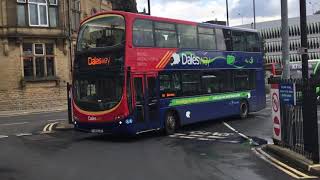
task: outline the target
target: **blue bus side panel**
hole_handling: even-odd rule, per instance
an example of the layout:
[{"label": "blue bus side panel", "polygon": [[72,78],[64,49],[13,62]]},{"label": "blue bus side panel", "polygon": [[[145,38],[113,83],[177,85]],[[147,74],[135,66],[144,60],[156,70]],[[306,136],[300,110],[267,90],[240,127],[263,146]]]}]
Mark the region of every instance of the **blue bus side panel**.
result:
[{"label": "blue bus side panel", "polygon": [[[181,125],[184,125],[203,121],[226,117],[239,114],[240,111],[239,106],[239,100],[233,100],[214,102],[200,103],[187,105],[183,105],[174,107],[168,107],[168,99],[163,99],[162,101],[161,99],[162,108],[160,108],[161,116],[161,117],[164,121],[165,117],[165,113],[169,110],[171,109],[178,112],[181,123]],[[164,123],[163,121],[162,126],[163,128]]]}]

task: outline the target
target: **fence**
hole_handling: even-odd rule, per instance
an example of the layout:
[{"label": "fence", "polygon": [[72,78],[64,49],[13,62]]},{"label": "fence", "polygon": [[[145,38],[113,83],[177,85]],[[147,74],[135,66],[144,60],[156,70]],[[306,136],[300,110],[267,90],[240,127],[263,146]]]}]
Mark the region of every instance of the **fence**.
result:
[{"label": "fence", "polygon": [[[295,103],[286,103],[280,97],[280,107],[281,127],[281,140],[274,139],[275,144],[289,149],[302,155],[311,160],[318,163],[319,161],[318,135],[317,112],[317,104],[316,85],[316,81],[312,80],[307,84],[303,83],[299,78],[299,80],[295,79],[285,80],[277,78],[269,78],[269,84],[294,84],[295,88]],[[280,91],[280,96],[282,96]]]}]

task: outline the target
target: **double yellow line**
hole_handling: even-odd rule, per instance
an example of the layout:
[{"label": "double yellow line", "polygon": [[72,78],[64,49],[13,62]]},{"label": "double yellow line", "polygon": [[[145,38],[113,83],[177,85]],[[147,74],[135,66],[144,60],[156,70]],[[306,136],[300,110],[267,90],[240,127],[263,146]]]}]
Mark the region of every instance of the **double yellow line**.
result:
[{"label": "double yellow line", "polygon": [[287,165],[274,158],[265,152],[260,148],[253,148],[252,150],[262,159],[264,160],[278,169],[284,172],[290,176],[296,179],[315,179],[319,177],[315,176],[310,176]]},{"label": "double yellow line", "polygon": [[171,58],[173,53],[175,52],[173,51],[169,51],[165,53],[165,54],[157,65],[156,67],[157,69],[161,69],[165,67],[167,65]]},{"label": "double yellow line", "polygon": [[52,133],[53,131],[53,127],[59,123],[60,122],[52,122],[54,123],[50,123],[45,126],[44,127],[41,133]]}]

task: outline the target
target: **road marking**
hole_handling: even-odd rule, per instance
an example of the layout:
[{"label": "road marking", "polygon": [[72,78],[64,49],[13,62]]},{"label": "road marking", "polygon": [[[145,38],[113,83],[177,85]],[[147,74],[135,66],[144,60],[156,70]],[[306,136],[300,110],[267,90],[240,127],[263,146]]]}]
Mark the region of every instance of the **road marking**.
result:
[{"label": "road marking", "polygon": [[66,119],[54,119],[50,120],[46,120],[49,122],[62,121],[66,121]]},{"label": "road marking", "polygon": [[51,132],[52,132],[52,127],[53,129],[54,125],[58,124],[60,122],[56,122],[54,123],[50,123],[52,124],[48,127],[48,131]]},{"label": "road marking", "polygon": [[320,167],[320,164],[315,164],[313,165],[309,165],[308,167],[308,171],[310,171],[312,167],[313,168]]},{"label": "road marking", "polygon": [[19,122],[15,123],[10,123],[0,124],[0,126],[6,126],[19,125],[30,123],[31,122]]},{"label": "road marking", "polygon": [[8,138],[8,136],[4,135],[0,135],[0,139],[3,138]]},{"label": "road marking", "polygon": [[[215,132],[197,131],[189,131],[191,132],[180,133],[176,133],[172,135],[169,135],[169,137],[180,139],[186,139],[202,141],[213,141],[225,143],[233,143],[231,144],[237,143],[241,143],[241,141],[235,140],[229,140],[227,139],[231,136],[238,135],[234,133],[223,133]],[[237,137],[238,139],[238,136]]]},{"label": "road marking", "polygon": [[195,139],[197,137],[185,136],[181,136],[178,138],[191,139]]},{"label": "road marking", "polygon": [[225,139],[227,137],[215,136],[211,135],[213,136],[207,136],[208,138],[215,139]]},{"label": "road marking", "polygon": [[257,155],[262,159],[280,170],[284,172],[290,176],[297,179],[312,179],[319,178],[316,176],[310,176],[289,166],[272,157],[261,149],[262,148],[252,148],[253,152]]},{"label": "road marking", "polygon": [[27,136],[29,136],[34,135],[31,133],[19,133],[15,135],[18,137]]},{"label": "road marking", "polygon": [[228,124],[224,122],[222,123],[231,130],[233,131],[242,137],[248,140],[250,144],[252,144],[258,146],[259,144],[255,142],[252,138],[250,138],[247,136],[241,133]]},{"label": "road marking", "polygon": [[46,125],[45,125],[42,131],[43,132],[47,132],[47,128],[52,124],[50,123]]}]

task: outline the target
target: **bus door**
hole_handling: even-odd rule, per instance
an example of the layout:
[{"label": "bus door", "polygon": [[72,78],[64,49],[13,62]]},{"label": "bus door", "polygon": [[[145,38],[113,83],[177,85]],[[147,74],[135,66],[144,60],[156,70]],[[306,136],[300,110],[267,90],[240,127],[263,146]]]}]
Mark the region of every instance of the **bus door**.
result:
[{"label": "bus door", "polygon": [[145,121],[146,120],[145,113],[145,88],[144,76],[142,75],[133,75],[133,82],[134,88],[135,94],[134,92],[135,98],[135,109],[134,114],[137,124],[146,124]]},{"label": "bus door", "polygon": [[143,75],[134,75],[133,77],[135,93],[135,118],[137,123],[140,128],[145,129],[158,128],[160,124],[157,117],[158,111],[158,101],[159,103],[157,90],[156,75],[154,74],[145,74]]},{"label": "bus door", "polygon": [[147,94],[146,103],[147,103],[146,110],[146,116],[152,128],[158,128],[160,125],[160,123],[158,119],[159,99],[158,97],[159,97],[157,90],[158,89],[157,87],[156,74],[148,74],[144,77],[146,77],[146,85],[147,83],[146,90]]}]

